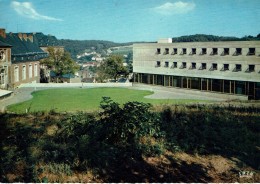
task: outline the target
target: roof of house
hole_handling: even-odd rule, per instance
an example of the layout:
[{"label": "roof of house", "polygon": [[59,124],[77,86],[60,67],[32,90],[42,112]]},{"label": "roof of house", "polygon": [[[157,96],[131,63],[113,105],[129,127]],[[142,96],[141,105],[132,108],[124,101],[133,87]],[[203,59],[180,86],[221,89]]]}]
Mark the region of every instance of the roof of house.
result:
[{"label": "roof of house", "polygon": [[20,39],[18,35],[18,33],[8,33],[10,34],[6,34],[6,38],[0,37],[0,41],[4,42],[5,43],[10,44],[12,47],[12,55],[25,55],[29,53],[43,53],[44,51],[36,44],[28,39],[26,41],[24,38]]},{"label": "roof of house", "polygon": [[40,47],[53,46],[59,46],[59,44],[58,40],[55,36],[49,35],[45,35],[42,33],[33,33],[34,35],[34,40]]},{"label": "roof of house", "polygon": [[1,41],[0,42],[0,47],[12,47],[12,46],[8,44]]},{"label": "roof of house", "polygon": [[45,58],[49,55],[40,48],[42,46],[54,46],[58,45],[58,41],[55,36],[47,35],[42,34],[44,33],[7,33],[5,38],[0,36],[0,47],[12,47],[12,53],[11,51],[12,61],[17,62],[33,61]]},{"label": "roof of house", "polygon": [[[68,74],[64,74],[60,77],[70,79],[72,78],[75,78],[75,75],[70,73]],[[56,73],[54,71],[50,71],[50,76],[53,77],[57,77]]]}]

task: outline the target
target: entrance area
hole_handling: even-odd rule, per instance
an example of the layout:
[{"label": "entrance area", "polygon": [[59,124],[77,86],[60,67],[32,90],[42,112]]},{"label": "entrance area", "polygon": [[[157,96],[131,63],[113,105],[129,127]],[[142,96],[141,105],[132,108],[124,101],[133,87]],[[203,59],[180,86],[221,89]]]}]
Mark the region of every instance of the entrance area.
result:
[{"label": "entrance area", "polygon": [[206,78],[187,77],[183,76],[162,75],[154,74],[135,73],[134,76],[134,82],[137,83],[141,83],[146,84],[163,86],[170,87],[182,88],[198,90],[203,91],[210,91],[220,93],[232,94],[237,95],[243,95],[248,96],[249,101],[250,99],[259,100],[260,98],[260,83],[258,82],[237,81],[233,80],[214,79]]}]

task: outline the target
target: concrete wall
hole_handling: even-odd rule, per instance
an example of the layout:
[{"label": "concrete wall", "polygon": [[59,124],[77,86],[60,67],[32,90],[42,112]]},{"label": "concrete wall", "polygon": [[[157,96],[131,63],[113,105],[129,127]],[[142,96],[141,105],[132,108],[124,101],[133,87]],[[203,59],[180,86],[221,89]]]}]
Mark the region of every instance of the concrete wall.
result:
[{"label": "concrete wall", "polygon": [[[134,44],[133,49],[133,71],[136,73],[149,73],[167,75],[194,77],[218,79],[235,80],[258,82],[260,82],[260,41],[235,41],[233,42],[206,42],[172,43],[156,43],[138,44]],[[237,72],[233,71],[237,64],[241,64],[242,70]],[[255,48],[255,55],[248,55],[249,48]],[[248,72],[249,65],[255,65],[255,72]],[[229,65],[229,71],[221,71],[225,63]],[[213,71],[210,70],[213,63],[217,64],[218,69]],[[229,48],[229,55],[223,55],[224,48]],[[241,55],[236,55],[236,48],[241,48],[242,51]],[[182,62],[186,62],[187,67],[184,69],[180,69]],[[218,48],[218,54],[212,55],[213,48]],[[202,63],[206,63],[206,69],[202,70],[200,68]],[[177,62],[177,68],[171,68],[173,62]],[[190,69],[192,63],[196,63],[196,69]],[[207,53],[202,55],[202,48],[206,48]],[[156,67],[157,60],[161,62],[161,67]],[[196,48],[196,54],[191,54],[192,48]],[[185,48],[187,52],[186,54],[181,53],[183,48]],[[169,54],[165,54],[165,49],[169,49]],[[169,62],[169,66],[165,68],[165,62]],[[174,47],[177,51],[177,54],[173,54]],[[161,52],[158,54],[156,49],[160,49]]]},{"label": "concrete wall", "polygon": [[109,87],[131,87],[132,85],[132,83],[28,83],[26,84],[22,84],[18,87],[26,87],[49,88],[64,88],[69,87],[67,88],[76,87]]}]

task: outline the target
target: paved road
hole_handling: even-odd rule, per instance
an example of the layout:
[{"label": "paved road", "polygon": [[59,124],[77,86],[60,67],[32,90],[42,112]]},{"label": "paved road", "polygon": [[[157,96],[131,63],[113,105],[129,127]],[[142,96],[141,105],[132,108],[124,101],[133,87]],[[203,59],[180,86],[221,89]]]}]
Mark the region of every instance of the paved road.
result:
[{"label": "paved road", "polygon": [[148,86],[133,86],[132,88],[136,89],[145,90],[149,90],[154,92],[154,94],[147,96],[144,98],[157,99],[190,99],[195,100],[193,99],[200,100],[219,101],[226,101],[227,99],[223,97],[219,96],[215,97],[214,96],[206,95],[203,93],[199,93],[189,90],[173,88],[154,87],[149,88]]},{"label": "paved road", "polygon": [[13,95],[12,96],[7,98],[0,101],[0,111],[4,111],[5,108],[9,105],[21,102],[28,100],[32,98],[31,93],[35,90],[32,88],[20,88],[15,90]]}]

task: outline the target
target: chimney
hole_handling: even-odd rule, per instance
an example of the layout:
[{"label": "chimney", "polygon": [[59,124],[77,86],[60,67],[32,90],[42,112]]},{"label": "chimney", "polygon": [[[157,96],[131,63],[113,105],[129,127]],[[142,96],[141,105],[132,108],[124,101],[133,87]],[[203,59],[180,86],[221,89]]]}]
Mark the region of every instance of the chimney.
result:
[{"label": "chimney", "polygon": [[24,40],[27,41],[27,34],[25,32],[23,35]]},{"label": "chimney", "polygon": [[22,40],[23,36],[22,33],[18,33],[18,37]]},{"label": "chimney", "polygon": [[33,41],[33,34],[28,34],[27,37],[32,43]]},{"label": "chimney", "polygon": [[0,36],[4,38],[6,38],[6,34],[5,29],[0,28]]}]

